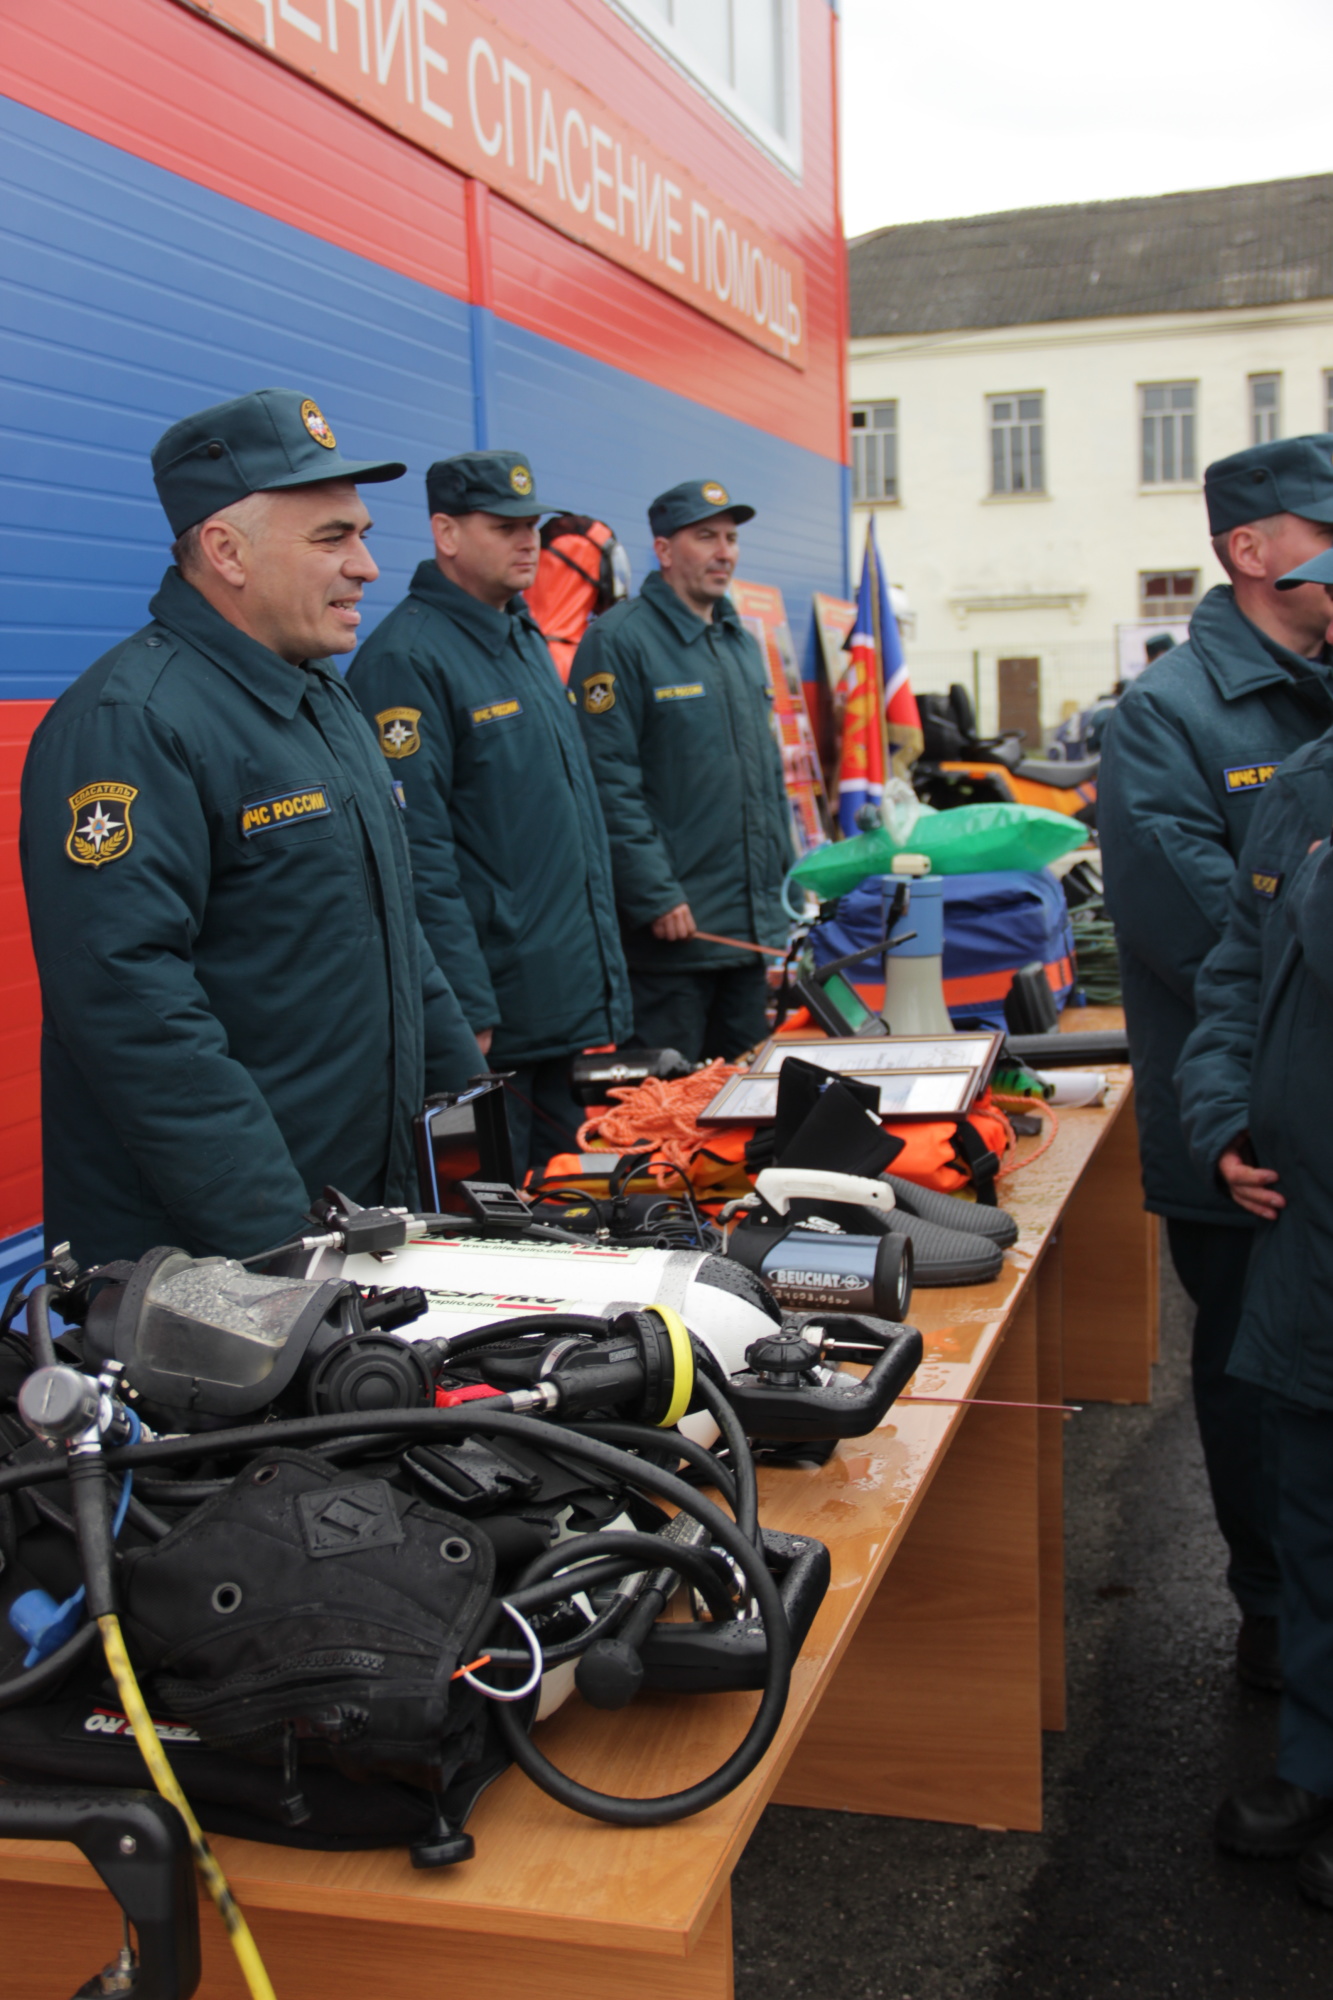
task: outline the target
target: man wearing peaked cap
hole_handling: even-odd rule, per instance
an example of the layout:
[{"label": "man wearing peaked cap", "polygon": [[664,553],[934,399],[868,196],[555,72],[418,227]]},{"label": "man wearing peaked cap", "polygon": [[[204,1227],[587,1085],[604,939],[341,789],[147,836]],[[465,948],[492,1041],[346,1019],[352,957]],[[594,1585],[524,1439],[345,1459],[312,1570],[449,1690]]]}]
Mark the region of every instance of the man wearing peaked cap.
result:
[{"label": "man wearing peaked cap", "polygon": [[[643,1046],[672,1046],[691,1058],[739,1055],[767,1033],[765,959],[746,945],[784,946],[789,930],[780,891],[795,854],[781,758],[771,727],[771,694],[765,662],[727,595],[738,557],[738,529],[755,515],[715,479],[680,483],[651,502],[648,516],[660,569],[648,576],[639,595],[596,620],[580,645],[570,677],[611,836],[619,911],[634,997],[635,1040]],[[702,931],[738,943],[713,942]]]},{"label": "man wearing peaked cap", "polygon": [[[1298,1880],[1311,1899],[1333,1907],[1333,1334],[1327,1297],[1333,1278],[1333,1165],[1327,1138],[1333,1109],[1328,1051],[1333,1035],[1333,872],[1328,831],[1333,823],[1333,732],[1332,728],[1284,762],[1258,800],[1231,892],[1226,930],[1200,971],[1196,994],[1199,1018],[1178,1070],[1182,1115],[1195,1159],[1258,1224],[1229,1368],[1243,1388],[1269,1397],[1264,1460],[1282,1582],[1282,1702],[1276,1771],[1224,1801],[1214,1829],[1220,1845],[1244,1855],[1299,1854]],[[1278,579],[1279,590],[1324,589],[1324,616],[1333,617],[1333,548]]]},{"label": "man wearing peaked cap", "polygon": [[1280,1683],[1276,1621],[1280,1592],[1262,1463],[1263,1396],[1227,1373],[1257,1219],[1232,1201],[1224,1183],[1190,1157],[1173,1076],[1196,1017],[1195,984],[1203,961],[1221,936],[1238,859],[1258,802],[1281,763],[1333,724],[1333,685],[1325,639],[1328,605],[1317,585],[1284,592],[1277,587],[1287,570],[1333,545],[1333,436],[1317,435],[1256,445],[1208,465],[1203,484],[1213,548],[1227,579],[1206,594],[1191,620],[1189,640],[1150,665],[1121,698],[1107,726],[1098,790],[1098,816],[1108,903],[1116,928],[1135,1084],[1146,1206],[1166,1218],[1171,1257],[1196,1310],[1193,1343],[1194,1397],[1215,1509],[1228,1552],[1228,1580],[1241,1612],[1237,1671],[1251,1685],[1273,1688]]},{"label": "man wearing peaked cap", "polygon": [[170,427],[152,451],[154,479],[174,537],[174,560],[150,606],[151,622],[98,660],[56,702],[34,735],[23,775],[21,857],[43,997],[42,1082],[46,1234],[86,1262],[137,1256],[157,1243],[244,1256],[300,1230],[307,1205],[328,1181],[361,1203],[417,1201],[411,1122],[427,1089],[459,1088],[480,1065],[479,1051],[416,923],[402,810],[371,735],[329,657],[354,648],[364,587],[379,574],[364,540],[371,519],[356,487],[401,476],[401,463],[349,459],[313,397],[268,388],[204,410]]},{"label": "man wearing peaked cap", "polygon": [[615,924],[608,842],[593,780],[566,689],[521,595],[537,575],[540,515],[556,511],[538,498],[531,466],[522,453],[497,450],[466,453],[431,465],[426,481],[434,553],[415,570],[408,595],[380,625],[350,670],[349,685],[376,731],[387,766],[404,790],[418,910],[423,928],[494,1068],[511,1072],[508,1106],[517,1170],[540,1169],[553,1152],[572,1149],[584,1112],[572,1095],[569,1064],[581,1049],[617,1041],[629,1030],[628,984]]}]

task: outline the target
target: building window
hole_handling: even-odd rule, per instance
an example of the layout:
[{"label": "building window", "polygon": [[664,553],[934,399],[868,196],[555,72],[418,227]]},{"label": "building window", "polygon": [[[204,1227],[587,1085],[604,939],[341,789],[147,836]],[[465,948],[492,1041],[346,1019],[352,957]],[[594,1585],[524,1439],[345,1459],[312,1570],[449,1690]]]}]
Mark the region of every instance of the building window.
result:
[{"label": "building window", "polygon": [[1189,383],[1145,385],[1141,386],[1141,481],[1144,485],[1193,481],[1196,475],[1195,426],[1196,404],[1196,385]]},{"label": "building window", "polygon": [[1045,489],[1043,419],[1043,395],[1027,394],[988,398],[991,456],[991,490],[993,494],[1043,493]]},{"label": "building window", "polygon": [[789,165],[799,168],[799,96],[797,70],[797,0],[615,0],[621,10],[654,39],[708,94]]},{"label": "building window", "polygon": [[1251,419],[1251,444],[1262,444],[1276,440],[1280,435],[1280,373],[1252,375],[1249,380]]},{"label": "building window", "polygon": [[1188,621],[1197,605],[1200,585],[1200,572],[1196,570],[1167,572],[1140,572],[1139,577],[1140,620],[1164,623]]},{"label": "building window", "polygon": [[860,501],[894,501],[898,498],[897,432],[897,401],[886,401],[852,408],[850,415],[853,499]]}]

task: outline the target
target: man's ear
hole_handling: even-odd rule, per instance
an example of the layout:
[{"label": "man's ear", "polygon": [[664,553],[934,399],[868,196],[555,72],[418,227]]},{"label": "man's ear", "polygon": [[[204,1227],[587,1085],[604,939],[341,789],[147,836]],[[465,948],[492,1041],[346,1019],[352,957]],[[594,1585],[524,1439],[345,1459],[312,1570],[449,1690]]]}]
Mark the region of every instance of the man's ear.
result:
[{"label": "man's ear", "polygon": [[653,548],[659,562],[659,566],[665,569],[670,567],[671,547],[670,537],[656,536],[653,542]]},{"label": "man's ear", "polygon": [[431,514],[430,521],[434,543],[438,554],[451,558],[457,554],[459,539],[459,524],[457,518],[441,512]]},{"label": "man's ear", "polygon": [[198,534],[199,560],[206,570],[216,575],[222,582],[235,589],[243,588],[249,577],[249,544],[244,532],[236,523],[222,519],[204,521]]},{"label": "man's ear", "polygon": [[1266,539],[1254,524],[1246,524],[1231,530],[1228,543],[1229,552],[1234,569],[1241,575],[1253,579],[1263,579],[1267,573]]}]

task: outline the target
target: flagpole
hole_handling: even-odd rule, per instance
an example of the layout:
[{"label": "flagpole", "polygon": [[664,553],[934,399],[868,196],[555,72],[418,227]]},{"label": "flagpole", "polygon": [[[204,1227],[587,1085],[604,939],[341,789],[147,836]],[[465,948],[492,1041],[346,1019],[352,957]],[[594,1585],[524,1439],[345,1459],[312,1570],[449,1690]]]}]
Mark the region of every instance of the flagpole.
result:
[{"label": "flagpole", "polygon": [[881,765],[886,785],[893,772],[889,748],[886,707],[881,596],[880,561],[873,512],[867,526],[867,557],[871,572],[871,610],[874,645],[876,683],[873,709],[881,745]]}]

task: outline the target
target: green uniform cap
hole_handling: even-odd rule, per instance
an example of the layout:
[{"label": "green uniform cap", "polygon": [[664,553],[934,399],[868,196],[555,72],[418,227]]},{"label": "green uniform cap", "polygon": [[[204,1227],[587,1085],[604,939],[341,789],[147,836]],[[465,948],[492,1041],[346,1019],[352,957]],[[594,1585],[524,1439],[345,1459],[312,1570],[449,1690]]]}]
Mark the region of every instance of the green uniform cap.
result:
[{"label": "green uniform cap", "polygon": [[754,517],[755,508],[732,501],[726,488],[717,480],[682,482],[659,496],[649,505],[648,518],[653,537],[669,537],[681,529],[720,514],[729,513],[739,526]]},{"label": "green uniform cap", "polygon": [[1216,535],[1278,513],[1289,513],[1318,522],[1333,523],[1333,434],[1314,434],[1259,444],[1208,465],[1203,479],[1210,534]]},{"label": "green uniform cap", "polygon": [[1322,552],[1277,580],[1277,588],[1283,590],[1293,589],[1304,583],[1317,583],[1333,587],[1333,547]]},{"label": "green uniform cap", "polygon": [[171,426],[156,442],[151,457],[155,486],[175,537],[251,493],[294,488],[335,480],[374,482],[396,479],[406,472],[404,463],[348,461],[341,456],[333,431],[314,399],[293,390],[270,387],[199,411]]},{"label": "green uniform cap", "polygon": [[533,473],[525,454],[506,450],[468,452],[431,464],[425,477],[429,510],[454,516],[484,511],[509,519],[535,519],[541,515],[565,511],[537,499]]}]

